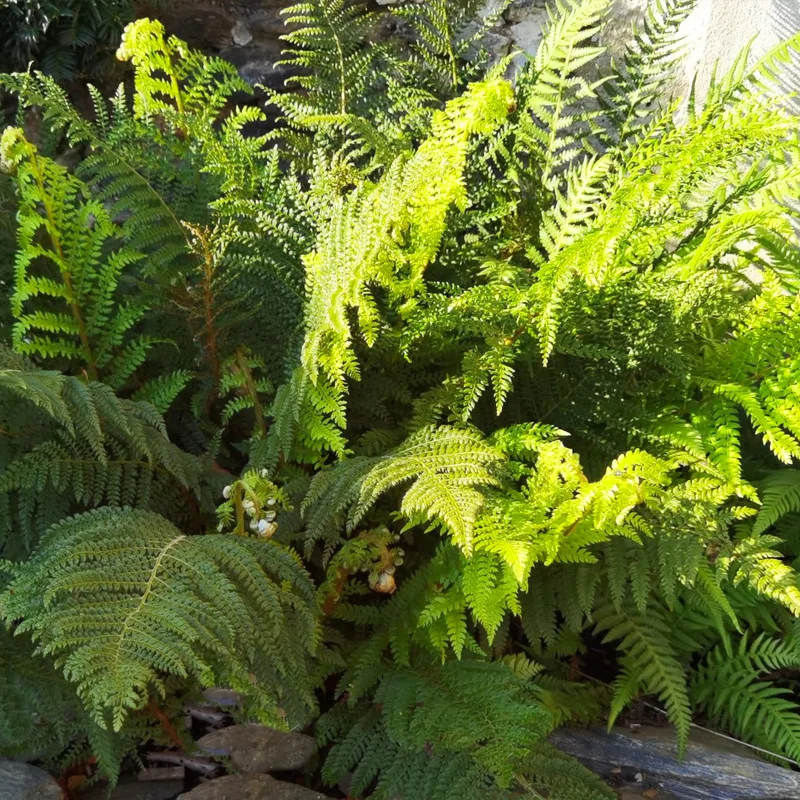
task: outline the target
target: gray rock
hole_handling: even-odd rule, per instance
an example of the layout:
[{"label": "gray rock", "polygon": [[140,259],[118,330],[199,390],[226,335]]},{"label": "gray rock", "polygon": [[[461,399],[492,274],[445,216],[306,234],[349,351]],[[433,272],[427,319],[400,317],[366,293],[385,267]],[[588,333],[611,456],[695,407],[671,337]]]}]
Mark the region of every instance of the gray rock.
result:
[{"label": "gray rock", "polygon": [[271,729],[256,723],[247,723],[232,726],[208,733],[197,741],[198,750],[213,755],[229,757],[233,766],[240,773],[264,773],[274,771],[291,771],[302,770],[316,750],[315,740],[311,737],[300,733],[289,733]]},{"label": "gray rock", "polygon": [[232,29],[231,34],[233,42],[238,46],[244,46],[250,43],[253,39],[253,35],[243,21],[238,19]]},{"label": "gray rock", "polygon": [[0,757],[0,800],[62,800],[63,794],[61,789],[51,775],[39,768],[24,762]]},{"label": "gray rock", "polygon": [[179,796],[178,800],[331,800],[326,796],[298,785],[282,781],[278,781],[266,775],[258,774],[249,775],[232,775],[207,782],[186,793]]},{"label": "gray rock", "polygon": [[600,728],[559,730],[551,735],[551,742],[561,750],[576,757],[588,767],[599,774],[630,782],[639,773],[642,785],[670,793],[678,800],[800,800],[800,774],[758,759],[749,749],[731,747],[717,736],[693,736],[682,761],[677,760],[674,732],[669,728],[643,728],[635,733],[619,728],[610,733]]},{"label": "gray rock", "polygon": [[534,55],[542,39],[544,26],[546,19],[544,12],[537,11],[522,21],[509,27],[509,32],[515,45],[529,55]]},{"label": "gray rock", "polygon": [[82,790],[77,796],[77,800],[110,800],[133,800],[171,800],[184,790],[185,784],[183,780],[171,780],[143,781],[132,778],[123,777],[118,785],[109,796],[107,784],[96,784],[84,792]]},{"label": "gray rock", "polygon": [[514,0],[506,10],[504,14],[505,19],[510,23],[514,24],[522,22],[532,15],[537,13],[546,6],[546,0]]},{"label": "gray rock", "polygon": [[212,705],[222,707],[229,707],[240,706],[243,697],[238,693],[230,689],[222,688],[211,688],[204,690],[203,695],[206,701]]}]

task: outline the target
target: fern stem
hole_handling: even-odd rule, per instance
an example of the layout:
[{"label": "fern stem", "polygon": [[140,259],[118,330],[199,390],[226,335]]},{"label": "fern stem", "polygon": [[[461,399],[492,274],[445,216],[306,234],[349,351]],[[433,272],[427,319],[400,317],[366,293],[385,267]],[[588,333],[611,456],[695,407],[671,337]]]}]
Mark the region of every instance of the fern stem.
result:
[{"label": "fern stem", "polygon": [[69,295],[69,304],[72,315],[77,325],[79,337],[86,361],[87,372],[91,380],[98,381],[99,375],[83,318],[80,307],[77,303],[70,272],[67,268],[65,256],[61,242],[57,232],[57,227],[52,207],[45,186],[44,176],[36,154],[36,147],[29,145],[30,158],[36,181],[41,195],[44,208],[50,227],[49,235],[60,260],[59,268],[63,281]]},{"label": "fern stem", "polygon": [[185,109],[182,97],[182,93],[175,71],[175,67],[174,60],[171,53],[169,53],[170,69],[170,79],[173,92],[178,111],[181,117],[185,117]]},{"label": "fern stem", "polygon": [[221,365],[219,355],[219,345],[215,322],[214,295],[213,279],[215,270],[214,257],[206,232],[201,227],[185,224],[188,229],[195,235],[200,246],[200,255],[202,259],[201,272],[201,281],[203,332],[206,356],[210,366],[214,390],[210,398],[210,402],[215,395],[221,380]]},{"label": "fern stem", "polygon": [[172,722],[164,711],[160,707],[154,698],[151,697],[148,704],[147,709],[148,713],[157,720],[173,745],[183,750],[185,745],[180,735]]},{"label": "fern stem", "polygon": [[256,420],[256,428],[261,439],[266,438],[267,432],[264,414],[262,406],[258,397],[258,391],[246,356],[244,352],[240,350],[237,353],[237,363],[245,379],[246,390],[252,402]]},{"label": "fern stem", "polygon": [[443,13],[446,32],[446,38],[448,55],[450,63],[452,85],[454,90],[458,87],[458,76],[457,63],[452,44],[452,36],[449,21],[447,16],[446,3],[443,7]]},{"label": "fern stem", "polygon": [[345,584],[352,573],[345,567],[341,567],[338,571],[332,588],[322,604],[322,614],[324,618],[328,618],[333,614],[341,599]]},{"label": "fern stem", "polygon": [[514,773],[514,778],[531,797],[537,800],[544,800],[544,796],[540,794],[526,778],[520,773]]},{"label": "fern stem", "polygon": [[172,548],[176,546],[187,537],[183,533],[168,542],[161,550],[155,560],[140,600],[137,606],[126,618],[118,637],[113,668],[114,673],[117,670],[123,644],[133,619],[142,612],[153,589],[154,584],[164,559]]}]

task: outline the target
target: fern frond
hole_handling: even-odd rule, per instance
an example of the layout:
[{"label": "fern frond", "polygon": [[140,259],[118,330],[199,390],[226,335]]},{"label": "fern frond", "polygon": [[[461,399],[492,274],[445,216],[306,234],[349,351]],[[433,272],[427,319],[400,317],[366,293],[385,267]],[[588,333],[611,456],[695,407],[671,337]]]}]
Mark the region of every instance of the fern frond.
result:
[{"label": "fern frond", "polygon": [[204,686],[228,685],[256,699],[263,718],[278,720],[280,706],[293,715],[312,701],[305,685],[305,656],[314,649],[316,638],[314,591],[295,554],[276,544],[216,535],[188,537],[158,515],[145,511],[102,509],[66,520],[52,529],[32,560],[20,566],[1,607],[5,621],[17,624],[16,634],[30,633],[40,652],[56,659],[98,725],[119,730],[130,713],[146,705],[151,695],[164,694],[166,676],[178,675]]},{"label": "fern frond", "polygon": [[661,107],[670,105],[666,94],[676,66],[684,56],[684,47],[680,37],[681,27],[697,6],[697,0],[654,0],[647,5],[642,22],[626,46],[621,62],[612,78],[599,89],[598,95],[607,118],[613,122],[612,140],[618,144],[624,144],[656,116]]},{"label": "fern frond", "polygon": [[654,608],[650,608],[645,614],[617,612],[611,604],[595,611],[596,631],[605,635],[604,641],[616,641],[625,655],[624,680],[615,684],[615,694],[618,700],[609,719],[609,725],[613,725],[614,720],[625,704],[634,697],[638,689],[657,695],[664,704],[668,717],[676,729],[679,754],[685,750],[691,722],[691,715],[685,670],[677,658],[670,643],[670,628],[660,613]]},{"label": "fern frond", "polygon": [[762,534],[784,516],[796,511],[800,511],[800,472],[793,470],[781,470],[770,473],[761,483],[762,505],[753,525],[753,535],[758,536]]},{"label": "fern frond", "polygon": [[800,665],[800,649],[795,637],[790,636],[783,642],[762,634],[751,641],[747,635],[743,636],[733,656],[719,646],[709,652],[692,681],[691,692],[693,702],[705,710],[716,722],[737,735],[760,746],[778,751],[795,760],[800,754],[800,722],[797,705],[790,699],[790,692],[768,681],[758,679],[765,673],[788,668],[797,669]]},{"label": "fern frond", "polygon": [[351,459],[315,477],[305,502],[309,520],[309,533],[313,537],[326,530],[332,520],[347,509],[347,527],[351,530],[361,521],[380,496],[396,486],[412,482],[404,494],[400,510],[412,522],[423,520],[441,524],[467,553],[471,550],[472,530],[484,498],[480,488],[497,484],[491,468],[499,463],[500,456],[480,435],[469,429],[441,427],[420,430],[407,439],[405,443],[386,455],[372,458],[362,457]]},{"label": "fern frond", "polygon": [[[0,159],[16,171],[16,178],[20,191],[19,229],[12,310],[17,320],[14,329],[14,347],[21,353],[74,363],[86,369],[91,379],[97,380],[102,369],[109,368],[109,382],[122,384],[132,370],[118,352],[130,330],[141,319],[144,309],[134,303],[122,304],[117,292],[120,275],[143,258],[121,245],[121,235],[102,204],[89,198],[87,187],[55,162],[40,155],[36,147],[27,141],[19,128],[6,128],[0,142]],[[139,337],[136,344],[146,352],[147,341]],[[42,301],[45,297],[51,302],[46,306]]]}]

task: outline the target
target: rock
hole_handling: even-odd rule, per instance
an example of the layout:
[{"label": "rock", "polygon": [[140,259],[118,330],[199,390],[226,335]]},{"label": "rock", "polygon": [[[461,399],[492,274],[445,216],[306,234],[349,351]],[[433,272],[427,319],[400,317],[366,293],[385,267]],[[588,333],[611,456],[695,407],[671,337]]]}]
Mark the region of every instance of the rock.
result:
[{"label": "rock", "polygon": [[534,55],[542,38],[546,16],[544,12],[540,11],[531,15],[521,22],[510,26],[508,30],[515,45],[529,55]]},{"label": "rock", "polygon": [[163,780],[143,782],[134,778],[123,777],[119,784],[109,795],[107,784],[96,784],[84,792],[79,792],[76,796],[76,800],[171,800],[180,794],[185,788],[184,780]]},{"label": "rock", "polygon": [[734,748],[718,737],[708,734],[704,736],[693,733],[684,760],[677,760],[674,733],[671,729],[642,727],[636,734],[620,728],[610,733],[601,728],[557,730],[551,737],[551,742],[561,750],[576,757],[599,775],[612,776],[618,781],[632,782],[637,772],[642,774],[641,786],[643,790],[656,789],[679,800],[795,800],[800,799],[800,774],[758,759],[751,750],[740,747]]},{"label": "rock", "polygon": [[244,46],[250,43],[253,39],[253,35],[243,21],[238,19],[232,29],[231,34],[233,42],[238,46]]},{"label": "rock", "polygon": [[506,10],[504,16],[507,21],[512,24],[520,23],[526,20],[530,15],[540,13],[542,9],[546,7],[546,0],[514,0]]},{"label": "rock", "polygon": [[167,4],[159,16],[168,32],[186,41],[192,47],[216,54],[231,43],[231,31],[235,23],[234,18],[226,9],[217,6],[205,5],[202,2]]},{"label": "rock", "polygon": [[63,792],[52,776],[43,770],[28,763],[0,757],[0,800],[62,800]]},{"label": "rock", "polygon": [[140,770],[137,776],[137,781],[159,781],[184,780],[186,771],[184,766],[172,766],[170,767],[151,767]]},{"label": "rock", "polygon": [[242,698],[241,694],[230,689],[222,688],[211,688],[204,690],[203,695],[206,701],[212,705],[220,707],[226,707],[237,706],[241,704]]},{"label": "rock", "polygon": [[221,755],[229,757],[233,766],[237,771],[245,773],[264,773],[274,771],[301,771],[317,749],[313,738],[301,733],[289,733],[271,729],[256,723],[247,723],[232,726],[208,733],[196,742],[198,750],[213,755]]},{"label": "rock", "polygon": [[251,774],[249,775],[232,775],[207,782],[179,796],[178,800],[331,800],[326,796],[299,785],[277,780],[262,774]]},{"label": "rock", "polygon": [[493,32],[488,32],[482,37],[481,44],[493,57],[496,61],[505,56],[511,51],[513,44],[511,39],[501,34]]},{"label": "rock", "polygon": [[485,3],[478,13],[478,17],[485,20],[487,17],[498,18],[502,23],[503,13],[503,8],[505,5],[505,0],[485,0]]}]

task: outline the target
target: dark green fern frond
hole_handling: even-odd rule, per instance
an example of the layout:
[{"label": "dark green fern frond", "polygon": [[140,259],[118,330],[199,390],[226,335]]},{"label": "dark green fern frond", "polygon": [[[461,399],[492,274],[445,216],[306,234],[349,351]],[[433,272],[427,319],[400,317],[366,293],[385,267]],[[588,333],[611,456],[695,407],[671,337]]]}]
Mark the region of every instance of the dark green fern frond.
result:
[{"label": "dark green fern frond", "polygon": [[737,649],[732,655],[720,646],[710,651],[694,676],[691,687],[692,700],[718,724],[736,735],[767,749],[777,751],[796,761],[800,755],[800,717],[797,704],[793,701],[789,690],[766,678],[775,671],[800,671],[800,648],[796,636],[789,635],[783,641],[762,634],[752,640],[746,635],[741,638]]},{"label": "dark green fern frond", "polygon": [[782,470],[773,472],[764,478],[760,485],[762,500],[762,505],[753,525],[753,535],[760,535],[786,515],[800,510],[800,473],[796,470]]},{"label": "dark green fern frond", "polygon": [[22,638],[17,639],[4,629],[0,633],[0,660],[5,678],[0,689],[0,746],[5,754],[13,755],[36,752],[46,759],[59,755],[80,731],[82,710],[73,690],[49,660],[34,655],[32,646]]},{"label": "dark green fern frond", "polygon": [[539,742],[533,747],[531,752],[523,761],[515,776],[517,781],[523,789],[530,792],[530,798],[541,797],[543,791],[550,800],[611,800],[617,796],[605,782],[575,759],[568,756],[547,742]]},{"label": "dark green fern frond", "polygon": [[605,634],[605,641],[615,641],[624,655],[622,673],[615,683],[609,725],[611,725],[622,710],[640,691],[656,695],[663,703],[669,719],[676,728],[679,752],[684,752],[689,734],[691,717],[686,674],[670,643],[670,628],[660,612],[654,607],[649,608],[645,614],[616,611],[611,604],[595,610],[596,630]]},{"label": "dark green fern frond", "polygon": [[51,656],[75,685],[84,705],[99,725],[119,730],[130,713],[145,706],[151,696],[164,693],[166,676],[177,675],[203,686],[228,685],[252,698],[262,718],[281,725],[283,713],[295,725],[313,703],[307,684],[306,659],[317,643],[314,590],[294,553],[276,544],[229,536],[186,536],[157,514],[129,509],[102,509],[69,519],[52,529],[33,558],[16,568],[16,576],[2,602],[2,615],[9,624],[18,623],[16,633],[30,633],[40,653]]},{"label": "dark green fern frond", "polygon": [[21,557],[29,552],[47,528],[69,513],[101,505],[131,505],[156,510],[175,520],[197,519],[201,512],[201,484],[205,473],[202,461],[176,447],[167,437],[163,419],[149,403],[118,399],[108,387],[51,371],[37,370],[23,357],[0,349],[0,502],[0,544],[6,557]]},{"label": "dark green fern frond", "polygon": [[[535,690],[514,676],[505,665],[465,661],[408,670],[390,670],[383,678],[371,704],[356,706],[355,725],[350,710],[335,708],[320,720],[320,729],[325,741],[335,741],[322,772],[325,780],[333,785],[346,771],[355,769],[354,786],[360,793],[377,777],[375,797],[390,798],[400,791],[411,800],[453,797],[455,786],[459,797],[505,797],[503,790],[513,781],[515,764],[523,760],[550,728],[549,715],[537,704]],[[494,702],[486,704],[479,699],[490,685]]]}]

